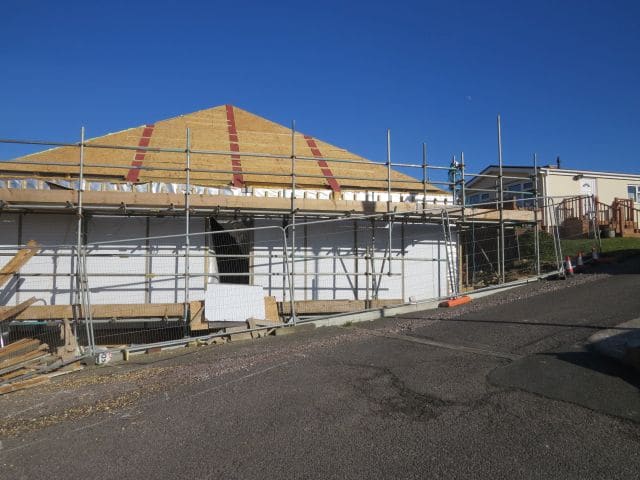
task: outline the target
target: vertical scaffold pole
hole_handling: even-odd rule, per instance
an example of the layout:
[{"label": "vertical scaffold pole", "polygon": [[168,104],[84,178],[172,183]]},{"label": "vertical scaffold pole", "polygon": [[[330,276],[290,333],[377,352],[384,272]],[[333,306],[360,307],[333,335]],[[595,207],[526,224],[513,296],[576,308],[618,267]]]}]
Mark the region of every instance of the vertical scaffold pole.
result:
[{"label": "vertical scaffold pole", "polygon": [[190,296],[190,243],[190,206],[191,184],[190,180],[191,164],[191,135],[190,128],[186,128],[186,135],[185,164],[185,213],[185,252],[184,259],[185,263],[184,270],[185,277],[184,280],[184,311],[185,333],[188,333],[189,320],[190,310],[189,306]]},{"label": "vertical scaffold pole", "polygon": [[390,277],[392,273],[392,265],[391,267],[392,255],[392,201],[391,172],[392,174],[391,165],[391,136],[390,129],[387,129],[387,194],[388,196],[387,207],[388,247],[388,263],[387,272]]},{"label": "vertical scaffold pole", "polygon": [[465,163],[464,152],[461,152],[460,160],[461,180],[460,178],[461,186],[461,205],[462,209],[461,211],[462,221],[465,222],[465,209],[466,201],[465,178]]},{"label": "vertical scaffold pole", "polygon": [[84,164],[84,154],[85,132],[85,128],[81,126],[81,137],[79,149],[79,172],[78,179],[77,202],[77,234],[76,257],[76,279],[76,303],[79,305],[81,301],[80,286],[81,288],[80,273],[80,268],[82,241],[83,217],[83,186]]},{"label": "vertical scaffold pole", "polygon": [[539,204],[538,195],[538,176],[537,157],[537,153],[534,153],[533,160],[534,171],[533,174],[534,200],[533,209],[534,207],[534,220],[535,224],[534,229],[534,246],[536,262],[536,275],[540,276],[541,272],[540,255],[539,234],[538,211]]},{"label": "vertical scaffold pole", "polygon": [[426,209],[427,195],[427,184],[429,180],[427,170],[428,166],[427,161],[427,147],[426,143],[422,143],[422,173],[423,195],[422,208],[424,213]]},{"label": "vertical scaffold pole", "polygon": [[83,268],[86,264],[82,258],[83,244],[83,202],[84,180],[84,168],[85,126],[81,127],[81,136],[79,148],[79,165],[77,207],[77,240],[76,251],[77,255],[76,260],[76,284],[77,302],[78,308],[84,307],[83,310],[87,341],[90,353],[93,354],[94,349],[92,324],[89,320],[91,317],[91,312],[86,310],[91,308],[84,298],[88,298],[89,292],[82,292],[83,288],[88,290],[88,285],[85,285],[83,280],[87,278]]},{"label": "vertical scaffold pole", "polygon": [[295,136],[296,129],[295,120],[293,120],[291,124],[291,202],[290,206],[291,210],[291,246],[290,244],[291,252],[290,256],[291,260],[291,266],[289,280],[290,284],[291,298],[291,319],[294,324],[297,322],[295,311],[295,276],[296,270],[295,266],[296,258],[296,178],[296,159]]},{"label": "vertical scaffold pole", "polygon": [[501,119],[499,114],[497,120],[498,150],[499,171],[498,178],[499,216],[499,225],[500,237],[498,250],[500,279],[501,283],[505,282],[505,243],[504,219],[503,170],[502,142],[501,129]]}]

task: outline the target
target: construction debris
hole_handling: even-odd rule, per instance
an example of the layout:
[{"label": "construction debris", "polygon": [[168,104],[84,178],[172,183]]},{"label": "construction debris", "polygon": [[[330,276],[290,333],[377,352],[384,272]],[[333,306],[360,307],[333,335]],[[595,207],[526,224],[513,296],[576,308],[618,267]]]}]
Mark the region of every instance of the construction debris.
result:
[{"label": "construction debris", "polygon": [[52,354],[48,345],[37,339],[25,338],[0,349],[0,395],[36,386],[48,382],[50,377],[58,373],[51,373],[56,370],[65,368],[65,372],[73,370],[64,367],[80,358],[68,360],[61,356]]}]

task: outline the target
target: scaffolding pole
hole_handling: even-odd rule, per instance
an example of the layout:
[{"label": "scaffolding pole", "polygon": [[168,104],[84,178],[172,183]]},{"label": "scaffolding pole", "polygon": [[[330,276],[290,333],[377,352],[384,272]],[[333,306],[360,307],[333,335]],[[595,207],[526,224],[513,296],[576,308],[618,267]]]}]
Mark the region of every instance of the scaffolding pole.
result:
[{"label": "scaffolding pole", "polygon": [[501,283],[505,283],[505,256],[504,213],[503,168],[502,142],[501,127],[501,119],[498,113],[497,118],[498,155],[499,167],[498,182],[499,206],[499,231],[500,231],[498,252],[499,260],[499,271]]},{"label": "scaffolding pole", "polygon": [[77,232],[76,255],[76,276],[75,280],[76,288],[76,302],[79,306],[81,302],[80,287],[80,268],[82,241],[83,217],[83,189],[84,167],[84,153],[85,127],[81,127],[81,135],[79,151],[79,180],[77,192]]},{"label": "scaffolding pole", "polygon": [[294,324],[296,324],[297,320],[294,307],[295,301],[295,280],[296,270],[295,266],[296,258],[296,178],[296,158],[295,137],[296,129],[295,120],[292,120],[291,125],[291,209],[291,266],[290,276],[289,280],[290,284],[291,317],[290,321]]},{"label": "scaffolding pole", "polygon": [[186,135],[185,164],[185,205],[184,209],[185,213],[185,265],[184,270],[185,274],[184,283],[184,311],[185,333],[186,335],[189,324],[189,320],[190,280],[190,219],[190,206],[191,184],[190,178],[191,162],[191,135],[190,128],[186,128]]},{"label": "scaffolding pole", "polygon": [[534,171],[533,176],[534,193],[535,203],[533,206],[534,210],[534,220],[535,224],[534,231],[534,243],[536,262],[536,275],[539,277],[541,274],[540,251],[539,242],[539,234],[538,211],[539,202],[538,197],[538,176],[537,157],[537,153],[534,153],[533,160]]},{"label": "scaffolding pole", "polygon": [[392,262],[392,219],[391,215],[392,211],[392,201],[391,194],[392,196],[391,175],[392,171],[391,166],[391,134],[390,129],[387,129],[387,196],[388,194],[387,203],[387,212],[388,216],[387,220],[388,234],[388,263],[387,272],[390,276],[392,272],[391,260]]},{"label": "scaffolding pole", "polygon": [[461,214],[463,223],[465,220],[466,194],[465,183],[465,165],[464,152],[461,152],[460,160],[461,180],[460,178],[461,186],[461,206],[462,210]]},{"label": "scaffolding pole", "polygon": [[427,147],[426,143],[422,143],[422,175],[423,195],[423,199],[422,204],[423,212],[426,208],[426,204],[428,175],[427,167],[428,169],[427,158]]}]

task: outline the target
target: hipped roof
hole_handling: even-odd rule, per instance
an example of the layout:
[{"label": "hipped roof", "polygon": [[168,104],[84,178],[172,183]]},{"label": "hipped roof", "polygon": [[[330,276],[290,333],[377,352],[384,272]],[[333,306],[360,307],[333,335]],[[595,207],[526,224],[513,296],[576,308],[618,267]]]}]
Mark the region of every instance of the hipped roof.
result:
[{"label": "hipped roof", "polygon": [[[265,154],[282,158],[257,158],[228,153],[217,155],[191,153],[191,184],[205,186],[238,186],[281,187],[291,185],[291,164],[292,130],[288,128],[234,106],[223,105],[91,139],[86,142],[89,147],[84,149],[85,176],[89,179],[98,179],[119,183],[129,182],[144,183],[151,181],[181,183],[185,182],[186,132],[189,127],[192,150]],[[296,183],[300,188],[319,189],[387,189],[387,167],[315,138],[296,132],[294,144],[297,156],[317,157],[317,161],[296,159]],[[45,178],[78,177],[79,148],[63,146],[17,158],[15,162],[44,163],[49,165],[20,165],[8,162],[2,164],[3,176],[18,174]],[[422,186],[416,179],[392,169],[391,182],[393,191],[422,191]],[[92,145],[143,147],[138,150],[91,148]],[[366,163],[342,163],[322,160],[322,158],[349,159],[361,161]],[[144,148],[177,149],[182,152],[163,152],[145,151]],[[429,184],[427,188],[430,193],[445,193]]]}]

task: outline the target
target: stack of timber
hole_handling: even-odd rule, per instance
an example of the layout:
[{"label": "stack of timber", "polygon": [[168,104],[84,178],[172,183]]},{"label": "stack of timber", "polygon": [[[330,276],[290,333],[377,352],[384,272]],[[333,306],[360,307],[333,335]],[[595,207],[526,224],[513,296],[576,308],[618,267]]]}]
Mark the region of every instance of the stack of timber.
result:
[{"label": "stack of timber", "polygon": [[50,353],[49,346],[37,339],[24,338],[0,349],[0,395],[29,388],[49,382],[52,372],[66,366],[63,357]]}]

